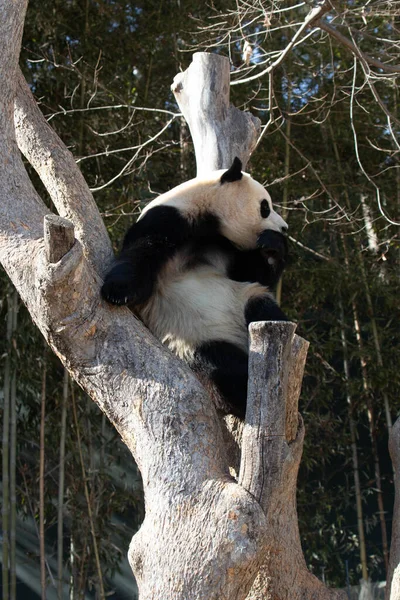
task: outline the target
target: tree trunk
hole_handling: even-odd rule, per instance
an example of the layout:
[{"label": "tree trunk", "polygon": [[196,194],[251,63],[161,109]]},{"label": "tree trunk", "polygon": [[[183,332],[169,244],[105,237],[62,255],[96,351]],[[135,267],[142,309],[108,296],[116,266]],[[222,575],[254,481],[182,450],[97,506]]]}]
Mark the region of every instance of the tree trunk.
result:
[{"label": "tree trunk", "polygon": [[77,414],[75,396],[73,390],[71,395],[72,399],[72,403],[73,417],[76,434],[79,457],[82,473],[82,477],[84,485],[84,490],[88,516],[92,538],[93,547],[96,567],[98,580],[98,584],[97,586],[99,591],[98,595],[100,600],[105,600],[105,595],[103,583],[103,578],[100,561],[100,557],[96,533],[92,507],[92,503],[89,492],[88,483],[88,478],[86,472],[82,449],[80,428]]},{"label": "tree trunk", "polygon": [[368,571],[364,527],[362,501],[357,448],[357,434],[356,425],[353,416],[353,402],[350,390],[350,370],[348,344],[347,340],[345,318],[342,296],[340,293],[339,297],[340,319],[340,325],[343,354],[343,359],[346,393],[348,406],[349,422],[351,442],[354,482],[356,501],[357,524],[358,532],[362,578],[364,581],[368,581]]},{"label": "tree trunk", "polygon": [[[282,200],[282,217],[286,222],[288,215],[289,183],[290,169],[290,160],[291,156],[290,152],[291,148],[290,141],[291,143],[291,117],[290,119],[292,92],[292,85],[289,84],[287,95],[287,115],[285,125],[285,148],[284,171],[283,197]],[[283,275],[278,283],[276,291],[276,299],[279,304],[281,304],[283,277]]]},{"label": "tree trunk", "polygon": [[[378,509],[381,531],[383,556],[386,574],[388,571],[388,564],[389,558],[387,533],[381,479],[378,448],[376,436],[376,432],[373,400],[371,396],[371,389],[369,383],[367,364],[365,357],[356,301],[354,297],[351,301],[354,329],[355,335],[359,349],[361,372],[367,407],[367,414],[369,423],[372,452],[374,460],[374,473],[376,484],[376,488]],[[357,252],[357,261],[362,275],[369,313],[371,321],[378,363],[381,365],[382,358],[380,348],[378,333],[374,316],[372,301],[366,276],[364,262],[361,252]],[[338,170],[345,196],[347,207],[351,211],[351,203],[340,159],[332,124],[330,122],[330,133]],[[350,275],[350,262],[346,239],[343,233],[340,236],[343,248],[345,260],[346,270]],[[387,423],[389,428],[391,425],[391,420],[389,402],[387,394],[383,391],[383,396]],[[371,240],[371,230],[368,234],[368,226],[367,229],[367,235]],[[365,205],[364,215],[366,214],[367,208]]]},{"label": "tree trunk", "polygon": [[393,512],[394,516],[393,520],[390,558],[386,589],[386,600],[399,600],[400,596],[400,521],[399,517],[400,511],[400,418],[398,418],[390,431],[389,442],[389,448],[395,474],[395,502]]},{"label": "tree trunk", "polygon": [[[368,309],[369,316],[371,323],[374,342],[378,365],[383,368],[383,363],[380,340],[370,291],[364,263],[363,253],[357,252],[357,261],[361,272]],[[331,122],[329,121],[330,134],[335,157],[337,170],[343,189],[347,207],[350,212],[353,211],[345,178],[343,171],[335,136]],[[368,245],[371,251],[375,252],[378,248],[377,241],[372,222],[370,220],[369,209],[365,202],[364,196],[361,195],[360,200],[363,211],[365,222],[365,227],[367,234]],[[387,392],[383,390],[382,395],[384,402],[386,421],[389,431],[392,426],[392,422],[389,399]],[[354,231],[354,236],[360,246],[358,231]],[[342,235],[344,248],[346,250],[345,239]]]},{"label": "tree trunk", "polygon": [[[366,402],[367,413],[370,433],[372,454],[374,461],[374,472],[378,507],[378,511],[381,529],[382,545],[383,555],[386,574],[388,571],[389,555],[383,496],[378,447],[377,441],[375,421],[375,414],[371,389],[368,375],[367,362],[365,355],[360,323],[356,301],[352,298],[351,303],[355,336],[359,350],[359,356],[362,379]],[[346,270],[350,273],[349,261],[346,242],[344,235],[341,236],[344,251]]]},{"label": "tree trunk", "polygon": [[[108,306],[100,298],[101,275],[111,259],[110,243],[90,193],[69,152],[44,121],[18,71],[18,58],[26,0],[0,0],[0,159],[5,166],[0,172],[0,259],[42,333],[69,372],[111,420],[135,458],[142,475],[146,507],[145,521],[130,545],[129,558],[139,585],[140,600],[237,600],[266,598],[321,600],[346,597],[342,593],[329,590],[307,571],[298,534],[295,494],[304,430],[296,409],[308,343],[294,335],[293,323],[256,323],[250,328],[251,342],[249,393],[238,482],[230,475],[222,428],[210,398],[189,368],[162,347],[128,309]],[[223,57],[196,53],[193,64],[173,85],[194,137],[199,172],[228,165],[236,154],[246,163],[256,140],[257,120],[229,106],[229,63]],[[39,174],[61,216],[73,224],[51,214],[36,193],[26,173],[14,138],[13,101],[18,145]]]}]

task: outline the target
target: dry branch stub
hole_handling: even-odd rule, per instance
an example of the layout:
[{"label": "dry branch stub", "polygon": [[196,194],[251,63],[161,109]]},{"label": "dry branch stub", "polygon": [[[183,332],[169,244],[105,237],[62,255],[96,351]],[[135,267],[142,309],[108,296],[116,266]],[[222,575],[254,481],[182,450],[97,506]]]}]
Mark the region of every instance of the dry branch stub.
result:
[{"label": "dry branch stub", "polygon": [[286,421],[286,403],[287,385],[292,347],[292,342],[296,326],[293,322],[254,322],[249,327],[250,337],[249,375],[246,421],[243,433],[241,467],[238,482],[259,501],[263,509],[267,509],[268,497],[273,487],[278,467],[282,461],[281,455],[287,448],[285,429]]},{"label": "dry branch stub", "polygon": [[255,146],[261,129],[261,121],[249,112],[243,112],[230,104],[230,62],[228,58],[220,55],[200,52],[194,54],[192,62],[187,70],[175,76],[172,89],[180,109],[188,123],[193,141],[195,150],[198,176],[216,169],[229,168],[236,156],[241,159],[244,169]]},{"label": "dry branch stub", "polygon": [[44,217],[44,236],[46,257],[49,263],[56,263],[71,249],[75,242],[74,227],[73,223],[66,219],[57,215],[49,214]]},{"label": "dry branch stub", "polygon": [[308,346],[308,342],[294,334],[296,325],[289,322],[257,322],[250,325],[249,382],[246,417],[243,434],[241,467],[239,475],[239,483],[254,496],[262,508],[267,520],[265,546],[261,551],[264,556],[256,578],[245,600],[263,600],[270,597],[276,600],[344,600],[345,593],[329,589],[308,571],[302,550],[298,526],[296,499],[297,476],[303,447],[304,431],[303,420],[299,418],[297,406]]}]

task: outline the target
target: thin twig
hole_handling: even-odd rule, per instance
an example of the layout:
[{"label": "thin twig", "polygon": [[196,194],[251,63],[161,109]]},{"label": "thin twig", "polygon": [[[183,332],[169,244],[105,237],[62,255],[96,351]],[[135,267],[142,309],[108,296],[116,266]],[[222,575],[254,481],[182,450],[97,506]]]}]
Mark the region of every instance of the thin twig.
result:
[{"label": "thin twig", "polygon": [[333,262],[335,261],[331,258],[333,257],[328,257],[306,246],[301,242],[291,236],[288,236],[288,239],[300,247],[304,250],[310,253],[318,258],[328,262]]},{"label": "thin twig", "polygon": [[358,57],[354,56],[353,63],[354,72],[353,73],[353,78],[350,102],[350,121],[353,134],[355,152],[358,164],[362,172],[367,179],[375,189],[378,207],[381,214],[390,224],[395,225],[400,225],[400,222],[394,221],[387,216],[384,211],[381,202],[380,191],[379,187],[371,178],[365,170],[360,158],[359,151],[357,134],[354,121],[354,101],[356,85],[357,65],[357,58]]},{"label": "thin twig", "polygon": [[329,24],[320,20],[314,24],[319,28],[325,31],[340,42],[345,47],[351,51],[357,58],[364,59],[367,63],[385,71],[396,75],[400,75],[400,65],[394,64],[383,63],[380,61],[363,52],[349,39]]},{"label": "thin twig", "polygon": [[285,58],[291,50],[302,33],[315,22],[314,21],[330,10],[330,6],[325,2],[319,6],[312,9],[307,16],[288,45],[284,49],[280,54],[280,56],[268,67],[262,72],[250,77],[234,81],[231,82],[231,86],[249,82],[259,78],[273,71]]}]

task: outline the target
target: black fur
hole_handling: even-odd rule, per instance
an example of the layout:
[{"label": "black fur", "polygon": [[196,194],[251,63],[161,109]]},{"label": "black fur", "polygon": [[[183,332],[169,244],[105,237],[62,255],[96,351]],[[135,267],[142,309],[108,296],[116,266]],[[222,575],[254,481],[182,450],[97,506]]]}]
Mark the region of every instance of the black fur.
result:
[{"label": "black fur", "polygon": [[[233,280],[245,282],[258,282],[274,290],[282,274],[286,264],[288,251],[287,246],[287,241],[284,235],[275,231],[269,230],[265,230],[259,237],[259,248],[249,251],[233,250],[233,255],[228,272],[228,276]],[[262,246],[264,241],[268,247]]]},{"label": "black fur", "polygon": [[[205,250],[212,250],[223,254],[228,260],[228,267],[227,276],[237,281],[248,282],[258,282],[270,288],[275,287],[283,271],[287,256],[287,240],[282,234],[269,230],[262,233],[259,239],[260,246],[267,246],[251,251],[241,251],[225,238],[221,236],[216,236],[211,240],[204,239],[201,244],[197,246],[198,256],[204,255]],[[217,340],[211,340],[196,349],[193,361],[190,365],[194,371],[198,371],[207,377],[216,387],[219,393],[229,408],[230,413],[244,420],[246,407],[248,374],[248,354],[231,343]],[[243,314],[247,327],[251,322],[268,320],[285,321],[289,320],[275,301],[267,293],[248,300]],[[271,257],[275,258],[272,265],[268,261]]]},{"label": "black fur", "polygon": [[150,298],[159,272],[163,265],[174,255],[176,251],[190,237],[190,226],[176,208],[160,206],[151,210],[128,230],[123,243],[123,247],[119,257],[106,275],[101,291],[103,298],[113,304],[141,304]]},{"label": "black fur", "polygon": [[262,232],[259,236],[257,242],[257,247],[273,252],[283,257],[287,256],[287,239],[283,234],[273,230],[267,229]]},{"label": "black fur", "polygon": [[217,226],[213,231],[209,229],[209,235],[194,236],[190,244],[191,259],[187,266],[192,267],[201,264],[208,264],[206,254],[210,253],[221,254],[227,259],[227,276],[233,280],[243,282],[258,282],[274,290],[285,268],[288,254],[287,241],[284,235],[272,230],[267,230],[262,234],[264,241],[269,240],[268,248],[259,248],[248,251],[240,250],[227,239],[216,232]]},{"label": "black fur", "polygon": [[235,157],[233,162],[231,166],[228,170],[223,173],[220,179],[221,184],[228,182],[233,182],[242,179],[242,163],[238,157]]},{"label": "black fur", "polygon": [[261,217],[265,219],[266,217],[267,219],[270,214],[271,210],[269,206],[268,201],[265,199],[264,198],[261,202],[260,207],[260,211]]},{"label": "black fur", "polygon": [[275,301],[268,295],[263,295],[251,298],[247,303],[245,307],[244,314],[247,326],[252,322],[261,321],[288,321],[288,319]]},{"label": "black fur", "polygon": [[211,341],[201,345],[196,351],[193,361],[189,364],[195,372],[197,371],[204,375],[215,384],[220,395],[229,407],[229,412],[243,419],[245,415],[247,392],[248,370],[248,357],[246,353],[231,343],[222,341]]},{"label": "black fur", "polygon": [[193,225],[174,207],[158,206],[150,210],[129,229],[125,237],[120,255],[106,275],[101,291],[102,297],[110,303],[120,305],[129,304],[138,305],[147,301],[153,292],[155,283],[161,269],[174,255],[176,251],[191,240],[204,240],[216,235],[219,228],[218,218],[210,214],[206,214]]}]

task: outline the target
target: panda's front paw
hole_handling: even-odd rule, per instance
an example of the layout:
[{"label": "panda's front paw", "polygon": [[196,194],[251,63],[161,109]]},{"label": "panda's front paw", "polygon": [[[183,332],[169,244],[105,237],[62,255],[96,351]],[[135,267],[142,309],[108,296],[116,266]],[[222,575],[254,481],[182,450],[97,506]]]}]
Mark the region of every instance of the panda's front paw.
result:
[{"label": "panda's front paw", "polygon": [[262,253],[266,258],[270,257],[275,258],[280,260],[284,260],[287,256],[288,250],[288,245],[286,236],[274,230],[266,230],[262,232],[257,241],[258,248],[262,249]]},{"label": "panda's front paw", "polygon": [[130,304],[135,305],[141,304],[149,298],[152,292],[152,284],[148,281],[141,281],[136,272],[133,263],[122,261],[114,264],[106,275],[101,290],[101,295],[103,299],[112,304],[117,305],[126,305]]}]

